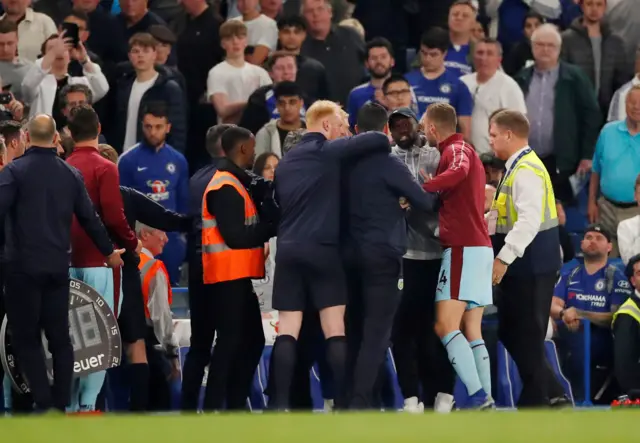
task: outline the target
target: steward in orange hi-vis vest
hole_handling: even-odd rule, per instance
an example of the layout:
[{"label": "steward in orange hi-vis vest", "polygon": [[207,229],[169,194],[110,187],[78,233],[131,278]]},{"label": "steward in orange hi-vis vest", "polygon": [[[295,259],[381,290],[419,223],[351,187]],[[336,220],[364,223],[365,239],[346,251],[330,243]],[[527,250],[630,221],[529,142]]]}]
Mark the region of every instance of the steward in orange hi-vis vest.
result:
[{"label": "steward in orange hi-vis vest", "polygon": [[[150,314],[148,305],[150,292],[151,282],[155,277],[157,272],[162,272],[165,276],[167,282],[170,282],[168,272],[163,262],[147,254],[144,251],[139,255],[140,259],[139,268],[141,277],[145,316],[149,322],[150,318]],[[172,293],[171,286],[167,283],[168,295],[168,303],[170,307],[172,303]]]},{"label": "steward in orange hi-vis vest", "polygon": [[[247,249],[231,249],[225,242],[218,227],[215,216],[210,213],[205,202],[202,207],[202,249],[203,281],[205,285],[246,278],[259,279],[263,278],[265,274],[264,246]],[[205,192],[205,197],[211,191],[215,191],[226,185],[232,186],[244,199],[245,226],[258,224],[259,219],[256,207],[251,197],[245,188],[235,176],[228,172],[218,170],[209,183]]]}]

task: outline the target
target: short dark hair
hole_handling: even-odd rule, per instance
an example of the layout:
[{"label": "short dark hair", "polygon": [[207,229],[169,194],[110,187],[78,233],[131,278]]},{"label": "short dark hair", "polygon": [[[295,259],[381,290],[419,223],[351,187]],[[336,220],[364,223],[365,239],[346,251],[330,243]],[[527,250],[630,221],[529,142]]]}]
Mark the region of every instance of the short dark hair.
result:
[{"label": "short dark hair", "polygon": [[43,57],[46,53],[46,49],[47,43],[55,39],[59,38],[59,34],[56,33],[51,35],[42,43],[41,48],[41,54]]},{"label": "short dark hair", "polygon": [[77,9],[73,9],[67,14],[66,14],[63,20],[69,17],[74,17],[85,22],[86,31],[87,30],[89,30],[89,17],[87,13],[81,10]]},{"label": "short dark hair", "polygon": [[0,34],[6,34],[15,32],[16,34],[18,31],[18,27],[16,23],[6,18],[0,20]]},{"label": "short dark hair", "polygon": [[128,42],[128,48],[130,52],[134,46],[139,46],[145,48],[151,48],[155,50],[157,46],[158,42],[150,33],[144,32],[138,32],[131,37]]},{"label": "short dark hair", "polygon": [[218,150],[218,144],[223,133],[236,125],[230,124],[219,124],[213,126],[209,128],[206,134],[206,140],[205,145],[207,151],[211,157],[220,157],[223,153]]},{"label": "short dark hair", "polygon": [[277,21],[277,26],[279,31],[285,28],[290,27],[302,30],[306,32],[307,28],[305,20],[301,16],[297,15],[289,15],[291,16],[286,16]]},{"label": "short dark hair", "polygon": [[526,20],[530,18],[534,18],[539,20],[541,24],[544,24],[546,21],[544,17],[539,13],[532,9],[530,9],[525,16],[525,18],[523,22],[523,27],[526,22]]},{"label": "short dark hair", "polygon": [[250,139],[253,135],[250,131],[244,128],[237,126],[233,126],[224,131],[221,137],[221,143],[223,151],[228,155],[235,149],[239,142],[245,141]]},{"label": "short dark hair", "polygon": [[169,116],[167,103],[163,101],[152,101],[144,106],[142,115],[143,117],[148,114],[158,118],[164,118],[169,122]]},{"label": "short dark hair", "polygon": [[289,81],[283,81],[273,86],[273,92],[276,100],[281,97],[287,97],[296,96],[302,98],[302,89],[297,83]]},{"label": "short dark hair", "polygon": [[393,83],[402,82],[410,86],[409,82],[408,81],[403,75],[399,74],[392,74],[390,77],[385,80],[382,86],[382,90],[385,94],[387,92],[389,85]]},{"label": "short dark hair", "polygon": [[71,110],[68,120],[68,128],[72,138],[77,143],[83,141],[87,141],[92,140],[98,137],[100,124],[98,116],[95,110],[89,105],[80,105]]},{"label": "short dark hair", "polygon": [[23,128],[22,124],[16,121],[12,120],[8,120],[0,122],[0,134],[4,139],[6,144],[10,143],[14,140],[20,137]]},{"label": "short dark hair", "polygon": [[637,254],[630,258],[630,259],[625,269],[625,274],[630,281],[631,278],[634,274],[634,267],[639,261],[640,263],[640,254]]},{"label": "short dark hair", "polygon": [[386,48],[391,56],[394,57],[394,50],[392,45],[389,40],[383,37],[376,37],[369,41],[366,45],[366,53],[368,58],[370,50],[373,48]]},{"label": "short dark hair", "polygon": [[437,49],[443,52],[447,51],[450,45],[450,40],[448,32],[442,28],[438,27],[434,27],[424,33],[421,38],[421,46],[432,49]]},{"label": "short dark hair", "polygon": [[509,109],[504,109],[495,113],[490,116],[490,124],[492,123],[504,130],[509,130],[518,137],[522,138],[526,138],[529,136],[530,126],[528,119],[524,114],[518,111]]},{"label": "short dark hair", "polygon": [[60,108],[64,108],[68,104],[67,99],[68,94],[73,93],[84,93],[88,103],[93,103],[93,93],[91,89],[87,85],[79,83],[74,84],[69,84],[65,85],[59,93],[58,97],[60,105]]},{"label": "short dark hair", "polygon": [[382,131],[387,123],[388,121],[388,114],[385,108],[378,104],[370,102],[362,106],[358,112],[357,119],[357,128],[359,132],[374,131]]}]

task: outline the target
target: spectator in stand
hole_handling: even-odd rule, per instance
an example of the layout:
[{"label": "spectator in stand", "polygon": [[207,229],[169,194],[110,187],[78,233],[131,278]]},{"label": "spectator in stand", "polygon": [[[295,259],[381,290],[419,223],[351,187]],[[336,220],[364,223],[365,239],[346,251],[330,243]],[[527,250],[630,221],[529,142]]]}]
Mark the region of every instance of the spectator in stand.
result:
[{"label": "spectator in stand", "polygon": [[153,25],[149,27],[149,32],[156,40],[158,42],[156,48],[156,64],[163,65],[175,65],[175,63],[168,61],[172,51],[172,47],[176,42],[176,36],[166,25]]},{"label": "spectator in stand", "polygon": [[[619,223],[638,214],[638,209],[633,186],[640,172],[640,161],[638,157],[640,146],[640,86],[633,86],[626,97],[627,115],[626,120],[611,122],[605,125],[601,132],[596,145],[593,157],[593,170],[590,178],[588,216],[591,223],[598,222],[609,232],[617,233]],[[619,257],[619,243],[616,234],[612,234],[612,241],[613,245],[611,257]]]},{"label": "spectator in stand", "polygon": [[0,18],[2,20],[7,20],[16,24],[18,29],[18,55],[23,58],[32,62],[36,60],[41,53],[41,49],[43,44],[51,35],[56,33],[56,27],[54,21],[47,15],[33,11],[29,6],[31,2],[28,0],[2,0],[2,5],[4,9],[4,13]]},{"label": "spectator in stand", "polygon": [[421,69],[408,73],[406,77],[412,87],[417,101],[419,116],[423,114],[431,103],[443,102],[451,105],[455,108],[458,118],[458,124],[461,132],[466,140],[470,140],[471,132],[471,118],[473,107],[473,99],[466,85],[460,80],[459,76],[446,69],[445,58],[449,44],[449,34],[441,28],[432,28],[422,36],[420,49]]},{"label": "spectator in stand", "polygon": [[[92,91],[94,102],[102,99],[109,90],[109,85],[99,65],[93,63],[89,58],[83,44],[79,43],[77,48],[70,47],[63,35],[54,34],[45,41],[42,46],[43,57],[36,62],[23,79],[22,86],[25,100],[30,106],[30,117],[42,113],[52,115],[56,121],[57,128],[66,126],[66,120],[59,102],[59,93],[67,84],[86,84]],[[72,59],[77,61],[83,66],[83,77],[73,77],[69,75],[69,64]]]},{"label": "spectator in stand", "polygon": [[127,39],[125,30],[119,23],[117,18],[98,6],[100,0],[72,0],[73,8],[87,14],[89,19],[88,26],[90,30],[87,41],[87,46],[98,55],[105,65],[110,66],[127,59]]},{"label": "spectator in stand", "polygon": [[258,88],[273,83],[268,73],[262,68],[245,61],[244,54],[247,43],[247,29],[246,25],[236,20],[225,22],[220,28],[221,45],[226,52],[226,59],[210,70],[207,82],[207,95],[217,113],[219,123],[235,123],[239,121],[243,111],[251,94]]},{"label": "spectator in stand", "polygon": [[283,155],[282,148],[285,139],[289,132],[305,128],[305,123],[301,115],[304,104],[301,88],[297,84],[290,81],[284,81],[277,84],[273,89],[273,94],[275,98],[278,117],[273,119],[259,130],[256,135],[256,145],[255,149],[256,155],[267,153],[271,153],[276,154],[280,159]]},{"label": "spectator in stand", "polygon": [[[189,174],[188,165],[184,156],[166,142],[167,136],[171,130],[171,124],[166,107],[162,103],[155,104],[151,103],[144,112],[142,120],[143,140],[121,156],[118,165],[121,185],[130,187],[146,195],[166,208],[181,214],[187,214],[188,196],[188,182]],[[186,248],[184,239],[177,233],[168,233],[168,243],[160,258],[165,264],[169,272],[171,284],[178,285],[180,278],[180,267],[184,260]]]},{"label": "spectator in stand", "polygon": [[640,254],[631,258],[625,272],[635,290],[633,293],[614,315],[612,324],[614,348],[614,360],[615,376],[623,393],[628,393],[640,390]]},{"label": "spectator in stand", "polygon": [[[640,215],[634,215],[636,216],[620,222],[618,226],[617,233],[620,256],[624,264],[627,264],[633,256],[640,254]],[[640,175],[637,176],[635,183],[635,199],[640,206]]]},{"label": "spectator in stand", "polygon": [[[97,54],[91,51],[87,45],[87,41],[90,34],[89,25],[89,19],[87,14],[80,10],[73,10],[64,18],[63,23],[75,24],[78,28],[79,32],[79,40],[84,46],[87,52],[88,57],[94,64],[101,65],[101,61]],[[82,76],[83,67],[77,60],[71,60],[69,67],[69,72],[71,76]],[[58,33],[62,34],[63,30],[61,24],[58,28]]]},{"label": "spectator in stand", "polygon": [[471,55],[471,45],[473,28],[476,22],[477,12],[477,2],[475,3],[471,0],[455,0],[449,11],[448,23],[450,44],[446,52],[445,61],[445,65],[448,70],[459,77],[466,74],[470,74],[473,70],[470,59]]},{"label": "spectator in stand", "polygon": [[0,20],[0,77],[2,80],[3,91],[5,88],[13,93],[16,99],[22,100],[22,81],[28,70],[32,67],[32,63],[22,57],[16,55],[18,50],[18,27],[14,22],[7,20]]},{"label": "spectator in stand", "polygon": [[[100,156],[98,149],[98,136],[101,130],[97,114],[90,106],[85,105],[74,108],[69,119],[69,130],[76,145],[67,162],[81,173],[86,187],[97,211],[101,216],[103,222],[117,244],[129,251],[140,252],[141,245],[128,224],[124,212],[116,165]],[[92,243],[81,225],[74,218],[72,228],[71,244],[72,248],[70,277],[77,278],[95,288],[103,297],[111,309],[117,313],[121,299],[119,291],[115,292],[113,273],[110,269],[104,267],[104,258]],[[97,397],[104,383],[105,370],[86,376],[81,380],[72,400],[72,410],[94,410]]]},{"label": "spectator in stand", "polygon": [[472,40],[477,41],[484,40],[487,36],[485,30],[482,23],[476,18],[476,20],[472,28],[471,35]]},{"label": "spectator in stand", "polygon": [[[58,99],[62,114],[67,120],[69,117],[72,109],[78,106],[86,105],[90,106],[93,101],[93,94],[91,90],[87,85],[79,83],[72,84],[68,84],[60,91]],[[62,136],[70,137],[68,126],[64,126],[59,131]],[[107,142],[103,134],[99,134],[99,142],[102,143]]]},{"label": "spectator in stand", "polygon": [[525,114],[527,110],[523,93],[517,83],[500,69],[502,58],[502,46],[496,39],[485,39],[475,43],[473,50],[473,62],[476,72],[462,76],[461,80],[473,95],[473,111],[471,121],[471,141],[478,153],[491,152],[489,141],[489,118],[495,111],[505,108],[519,111]]},{"label": "spectator in stand", "polygon": [[120,0],[121,11],[117,18],[121,28],[125,31],[126,38],[129,39],[138,33],[149,33],[149,28],[153,25],[165,25],[165,22],[156,14],[148,10],[148,0]]},{"label": "spectator in stand", "polygon": [[238,0],[238,8],[242,15],[233,19],[243,22],[247,28],[247,48],[245,51],[245,60],[250,63],[260,66],[267,58],[270,52],[275,50],[277,45],[278,35],[277,26],[275,21],[260,12],[259,4],[259,0]]},{"label": "spectator in stand", "polygon": [[260,0],[259,4],[261,13],[266,16],[274,20],[277,20],[282,12],[283,8],[283,0]]},{"label": "spectator in stand", "polygon": [[125,151],[137,143],[142,139],[142,117],[147,105],[152,102],[164,102],[167,107],[171,129],[169,140],[172,146],[180,152],[184,152],[186,145],[186,106],[183,92],[178,83],[156,69],[155,65],[157,41],[149,34],[145,33],[134,34],[129,43],[130,50],[129,55],[130,61],[134,68],[135,72],[120,79],[116,86],[115,106],[114,113],[116,120],[112,132],[107,138],[115,147]]},{"label": "spectator in stand", "polygon": [[606,19],[614,30],[620,35],[625,43],[627,54],[627,60],[633,60],[636,45],[640,40],[640,13],[636,0],[608,0],[608,6]]},{"label": "spectator in stand", "polygon": [[205,147],[205,135],[209,127],[216,119],[215,112],[206,94],[208,73],[216,65],[223,60],[223,51],[220,44],[219,33],[220,21],[213,7],[210,7],[206,0],[182,0],[181,4],[185,11],[185,19],[186,25],[182,31],[178,33],[176,48],[179,72],[183,74],[186,84],[186,101],[188,105],[188,130],[186,155],[193,172],[208,163],[209,159]]},{"label": "spectator in stand", "polygon": [[[613,315],[632,293],[629,283],[622,271],[607,262],[612,247],[610,234],[599,224],[588,226],[581,244],[584,261],[562,275],[555,286],[550,313],[551,319],[564,322],[558,329],[559,334],[558,341],[562,358],[562,369],[570,381],[575,401],[591,400],[598,404],[610,404],[617,394],[611,385],[602,395],[597,395],[610,376],[613,368],[613,345],[611,335],[611,326]],[[581,320],[589,320],[591,325],[591,395],[597,398],[584,399],[584,343],[581,328]]]},{"label": "spectator in stand", "polygon": [[351,127],[355,127],[356,122],[359,109],[365,104],[373,101],[380,102],[383,100],[383,95],[382,86],[385,80],[390,77],[395,63],[392,45],[389,41],[381,37],[376,37],[367,43],[367,56],[365,64],[370,76],[370,80],[352,89],[349,95],[346,108],[349,115],[349,122]]},{"label": "spectator in stand", "polygon": [[333,8],[330,0],[302,0],[302,12],[307,24],[307,36],[301,48],[301,54],[315,59],[322,63],[326,69],[329,88],[329,99],[344,105],[351,89],[362,81],[364,70],[364,62],[366,55],[366,49],[363,39],[351,28],[332,25]]},{"label": "spectator in stand", "polygon": [[626,119],[626,98],[629,92],[634,85],[640,85],[640,43],[639,43],[636,50],[635,57],[635,75],[630,81],[625,84],[614,93],[609,109],[607,121],[611,121],[622,120]]},{"label": "spectator in stand", "polygon": [[554,25],[544,24],[532,34],[532,45],[535,62],[533,66],[524,69],[514,78],[524,92],[531,131],[529,141],[532,148],[543,162],[553,182],[555,196],[565,204],[570,204],[575,198],[568,178],[575,173],[584,174],[591,169],[593,151],[602,119],[593,86],[580,68],[559,60],[562,41],[561,35]]},{"label": "spectator in stand", "polygon": [[410,84],[403,75],[393,74],[388,78],[386,79],[382,86],[383,97],[382,102],[390,112],[400,108],[411,108],[415,108],[415,103],[413,103],[413,96]]},{"label": "spectator in stand", "polygon": [[317,100],[322,99],[327,99],[329,95],[327,76],[324,66],[318,61],[312,58],[300,54],[301,47],[306,38],[306,24],[303,18],[297,15],[282,18],[278,22],[279,35],[278,35],[280,47],[288,52],[296,54],[296,58],[298,70],[296,80],[309,99],[308,106]]},{"label": "spectator in stand", "polygon": [[626,56],[626,49],[623,41],[603,19],[606,7],[606,0],[581,0],[580,4],[583,12],[583,16],[574,20],[569,28],[562,33],[562,47],[561,58],[565,61],[573,64],[583,69],[593,84],[601,109],[606,113],[614,93],[618,88],[627,82],[631,74]]},{"label": "spectator in stand", "polygon": [[511,76],[516,75],[522,69],[533,65],[533,55],[531,45],[531,37],[534,31],[545,22],[544,17],[531,9],[525,17],[523,33],[525,37],[512,47],[504,59],[503,66],[504,72]]},{"label": "spectator in stand", "polygon": [[[252,93],[244,110],[239,125],[249,130],[255,134],[265,125],[271,120],[276,119],[280,116],[276,103],[276,98],[274,94],[274,86],[283,81],[295,82],[297,78],[297,67],[295,54],[282,51],[277,51],[270,55],[265,64],[273,83],[259,88]],[[299,116],[304,117],[308,99],[300,87],[303,101]]]}]

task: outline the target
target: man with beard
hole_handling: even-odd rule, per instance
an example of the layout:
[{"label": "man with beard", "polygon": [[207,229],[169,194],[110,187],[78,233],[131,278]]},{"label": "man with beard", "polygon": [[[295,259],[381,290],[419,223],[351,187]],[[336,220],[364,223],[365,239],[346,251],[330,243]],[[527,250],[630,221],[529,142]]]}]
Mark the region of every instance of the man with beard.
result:
[{"label": "man with beard", "polygon": [[[187,214],[188,196],[188,183],[189,175],[187,162],[184,155],[165,142],[172,127],[168,114],[167,105],[158,101],[148,105],[144,111],[142,121],[143,141],[137,144],[121,156],[118,165],[121,185],[129,187],[143,193],[168,209],[183,214]],[[184,261],[186,250],[186,243],[180,233],[168,233],[169,241],[165,247],[163,252],[158,258],[164,262],[168,270],[172,284],[177,284],[180,279],[180,267]]]},{"label": "man with beard", "polygon": [[347,109],[349,116],[349,124],[353,127],[355,124],[359,109],[365,104],[372,101],[383,102],[384,98],[382,88],[385,80],[391,76],[391,71],[395,64],[392,45],[387,39],[380,37],[376,37],[367,43],[367,58],[365,64],[370,74],[371,80],[360,85],[351,90],[348,98]]},{"label": "man with beard", "polygon": [[[396,316],[392,338],[393,350],[400,387],[405,400],[404,409],[408,412],[422,412],[424,408],[423,402],[441,411],[450,411],[453,404],[452,392],[454,381],[454,373],[441,343],[434,331],[435,317],[435,297],[441,263],[441,246],[433,234],[438,225],[438,214],[423,212],[414,207],[408,207],[408,226],[407,251],[403,259],[403,272],[404,286],[400,303]],[[395,144],[391,153],[400,159],[419,183],[424,183],[420,170],[433,175],[437,170],[440,154],[437,148],[428,146],[426,139],[419,134],[417,117],[410,108],[401,108],[392,112],[389,118],[389,128]]]},{"label": "man with beard", "polygon": [[613,365],[613,345],[611,331],[613,315],[624,301],[632,295],[633,291],[623,272],[606,262],[612,247],[610,234],[600,225],[594,224],[587,228],[581,244],[583,255],[583,262],[579,263],[568,273],[560,277],[555,287],[550,313],[552,319],[562,321],[558,329],[560,349],[563,356],[563,370],[571,383],[575,401],[591,400],[601,404],[609,404],[615,397],[614,390],[608,389],[596,398],[584,399],[584,345],[580,328],[581,320],[589,320],[591,324],[591,394],[596,395],[609,376]]}]

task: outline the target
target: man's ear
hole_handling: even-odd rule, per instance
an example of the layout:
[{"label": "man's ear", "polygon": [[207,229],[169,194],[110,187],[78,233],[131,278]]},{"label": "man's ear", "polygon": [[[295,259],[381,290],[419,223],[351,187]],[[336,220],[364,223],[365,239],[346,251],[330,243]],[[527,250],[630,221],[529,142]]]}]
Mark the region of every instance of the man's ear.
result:
[{"label": "man's ear", "polygon": [[170,133],[171,131],[172,126],[171,123],[168,123],[167,126],[167,132]]},{"label": "man's ear", "polygon": [[98,134],[101,134],[102,132],[102,128],[100,123],[98,123]]},{"label": "man's ear", "polygon": [[354,127],[356,134],[359,134],[360,133],[358,125],[356,124]]}]

